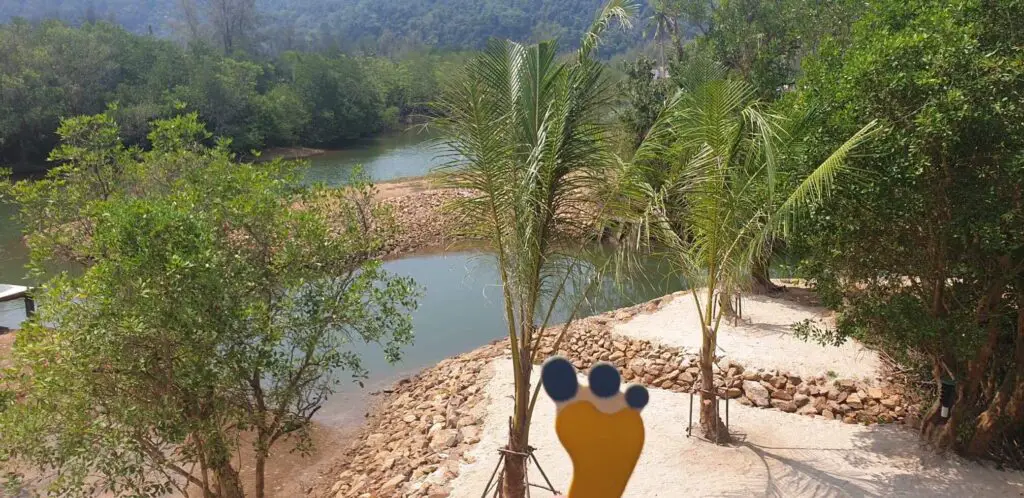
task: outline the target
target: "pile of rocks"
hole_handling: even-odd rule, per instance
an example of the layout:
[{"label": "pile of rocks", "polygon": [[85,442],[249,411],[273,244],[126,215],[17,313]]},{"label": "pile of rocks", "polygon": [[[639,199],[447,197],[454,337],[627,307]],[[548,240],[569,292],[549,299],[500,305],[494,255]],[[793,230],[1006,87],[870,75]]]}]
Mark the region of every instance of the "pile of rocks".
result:
[{"label": "pile of rocks", "polygon": [[392,255],[414,252],[426,249],[446,247],[452,243],[451,234],[455,233],[454,218],[443,214],[443,208],[446,204],[469,195],[466,191],[443,189],[431,189],[385,199],[383,202],[391,207],[399,230],[395,237],[389,241],[387,252]]},{"label": "pile of rocks", "polygon": [[439,498],[449,496],[449,481],[457,477],[462,462],[471,463],[473,457],[465,454],[479,440],[485,409],[483,389],[487,380],[487,366],[492,359],[505,353],[505,344],[498,343],[446,360],[408,380],[402,381],[378,408],[375,418],[353,444],[349,460],[340,468],[332,487],[310,490],[314,495],[342,498],[396,497],[409,496]]},{"label": "pile of rocks", "polygon": [[[808,377],[774,369],[750,368],[727,358],[721,358],[712,368],[714,375],[713,384],[719,395],[742,404],[852,423],[880,423],[901,422],[916,427],[919,423],[919,407],[900,394],[900,390],[891,385],[877,385],[877,379],[860,380],[837,378],[824,374]],[[556,350],[553,336],[542,342],[542,356],[558,353],[570,359],[578,369],[585,370],[598,361],[610,361],[622,372],[625,380],[677,392],[698,392],[701,383],[700,364],[696,352],[612,334],[612,325],[632,317],[639,313],[655,311],[672,300],[678,293],[640,305],[582,320],[572,326]]]},{"label": "pile of rocks", "polygon": [[[501,341],[447,360],[399,384],[380,406],[364,433],[354,442],[348,461],[334,474],[337,479],[330,488],[310,490],[313,495],[340,498],[405,497],[448,497],[450,481],[458,476],[461,463],[475,463],[467,452],[479,439],[487,402],[483,390],[490,374],[486,366],[495,358],[508,355],[508,341]],[[749,368],[725,357],[713,366],[713,384],[720,395],[742,404],[852,423],[919,423],[918,408],[891,386],[875,386],[873,380],[835,379],[823,374],[807,378],[784,371]],[[698,357],[694,352],[612,334],[613,326],[638,314],[656,311],[682,293],[677,293],[650,302],[577,321],[571,325],[557,346],[556,337],[562,327],[552,327],[541,342],[541,359],[552,354],[563,354],[583,372],[599,361],[609,361],[622,371],[625,380],[677,392],[696,392],[701,379]]]}]

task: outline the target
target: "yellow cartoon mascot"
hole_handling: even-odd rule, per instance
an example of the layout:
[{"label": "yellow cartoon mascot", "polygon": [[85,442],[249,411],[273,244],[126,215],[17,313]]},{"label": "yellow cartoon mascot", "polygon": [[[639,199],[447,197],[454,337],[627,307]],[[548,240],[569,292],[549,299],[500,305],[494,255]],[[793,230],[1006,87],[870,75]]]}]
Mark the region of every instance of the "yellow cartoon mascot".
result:
[{"label": "yellow cartoon mascot", "polygon": [[595,364],[590,370],[587,385],[578,383],[576,368],[563,357],[553,357],[545,362],[542,371],[542,382],[545,390],[557,405],[556,432],[573,463],[573,476],[567,498],[621,498],[644,445],[644,425],[640,413],[649,401],[648,391],[641,385],[631,385],[620,393],[621,376],[614,366],[604,362]]}]

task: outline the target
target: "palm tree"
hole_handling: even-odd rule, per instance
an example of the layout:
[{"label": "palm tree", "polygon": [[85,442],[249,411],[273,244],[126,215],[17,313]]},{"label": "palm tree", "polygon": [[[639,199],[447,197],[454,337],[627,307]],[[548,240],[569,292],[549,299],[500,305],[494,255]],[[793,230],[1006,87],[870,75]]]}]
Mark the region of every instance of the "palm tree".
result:
[{"label": "palm tree", "polygon": [[610,207],[607,203],[594,202],[597,195],[610,190],[605,171],[617,163],[606,147],[608,127],[607,110],[612,96],[603,65],[591,57],[603,31],[615,20],[627,25],[637,9],[629,0],[610,0],[585,36],[575,57],[563,63],[557,60],[557,45],[551,41],[528,46],[509,41],[492,41],[481,55],[471,62],[447,89],[440,102],[438,124],[444,133],[442,147],[450,152],[445,181],[448,187],[469,191],[472,195],[449,206],[464,234],[487,241],[495,255],[503,289],[503,301],[515,378],[515,409],[504,454],[503,496],[520,498],[525,494],[530,417],[538,390],[530,394],[532,366],[537,359],[540,339],[559,299],[566,293],[573,276],[586,269],[566,255],[582,244],[581,233],[594,225],[581,226],[580,219],[592,220]]},{"label": "palm tree", "polygon": [[651,0],[650,5],[653,11],[650,19],[648,29],[653,28],[653,40],[659,47],[659,65],[655,70],[654,79],[667,78],[667,63],[665,57],[665,44],[670,40],[676,48],[678,54],[682,47],[679,32],[679,19],[678,4],[669,0]]},{"label": "palm tree", "polygon": [[[730,311],[730,299],[749,288],[752,266],[765,259],[771,239],[786,235],[797,216],[825,199],[836,180],[846,170],[845,161],[851,152],[874,133],[875,122],[865,126],[804,178],[794,178],[779,167],[791,145],[793,120],[769,112],[754,99],[755,88],[743,82],[719,79],[702,79],[698,76],[691,87],[682,89],[671,101],[634,157],[633,177],[647,181],[643,220],[647,235],[668,247],[678,268],[695,290],[691,293],[700,318],[702,334],[701,363],[701,403],[700,424],[706,438],[722,443],[729,438],[719,417],[712,369],[721,321]],[[719,69],[705,68],[715,78],[723,74]],[[653,171],[642,166],[654,163],[664,165]]]}]

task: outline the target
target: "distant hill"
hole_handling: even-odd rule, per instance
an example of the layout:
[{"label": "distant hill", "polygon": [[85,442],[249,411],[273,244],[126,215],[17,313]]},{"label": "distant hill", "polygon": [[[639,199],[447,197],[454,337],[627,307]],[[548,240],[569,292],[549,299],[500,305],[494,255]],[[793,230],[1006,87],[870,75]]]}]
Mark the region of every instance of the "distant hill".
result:
[{"label": "distant hill", "polygon": [[[605,0],[255,0],[260,19],[260,37],[274,39],[276,46],[284,37],[289,48],[359,48],[382,51],[393,50],[412,45],[428,45],[446,48],[479,48],[491,37],[530,41],[557,37],[568,43],[575,43]],[[137,33],[151,32],[163,36],[172,35],[182,24],[181,0],[1,0],[0,5],[0,23],[17,16],[33,20],[57,18],[73,23],[91,20],[111,20]],[[639,38],[643,21],[629,34],[616,32],[609,35],[605,44],[606,52],[617,52],[633,44]],[[190,0],[201,3],[211,0]]]}]

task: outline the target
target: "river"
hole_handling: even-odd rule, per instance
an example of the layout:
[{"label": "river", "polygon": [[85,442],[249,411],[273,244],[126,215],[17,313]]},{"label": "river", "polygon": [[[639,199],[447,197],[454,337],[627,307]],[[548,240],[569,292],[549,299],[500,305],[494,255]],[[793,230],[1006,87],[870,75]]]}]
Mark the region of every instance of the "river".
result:
[{"label": "river", "polygon": [[[371,375],[363,388],[345,378],[338,393],[332,397],[318,415],[318,419],[329,426],[342,426],[358,423],[366,409],[369,394],[404,376],[438,362],[446,357],[466,352],[503,336],[505,332],[502,309],[499,305],[501,293],[493,259],[487,253],[465,251],[426,255],[415,255],[387,262],[384,267],[393,273],[414,278],[423,290],[419,308],[412,314],[416,342],[405,349],[402,361],[393,365],[387,364],[379,347],[368,345],[355,345]],[[426,174],[438,164],[435,150],[427,142],[428,136],[407,133],[379,137],[347,150],[329,152],[311,159],[307,180],[336,185],[345,182],[358,164],[372,180],[383,181]],[[622,288],[608,284],[602,288],[601,297],[585,309],[588,314],[637,303],[680,289],[682,285],[677,279],[667,278],[667,265],[654,259],[644,263],[651,281]],[[13,211],[12,206],[0,206],[0,214],[5,221],[0,230],[0,283],[31,283],[24,280],[27,251],[21,242],[19,228],[7,219]],[[16,327],[25,313],[20,303],[2,303],[0,307],[0,326]],[[556,320],[565,320],[565,311],[555,315]]]}]

